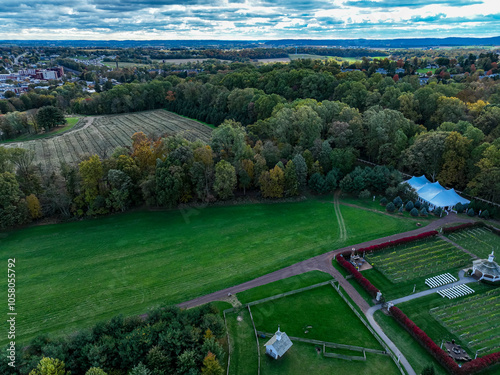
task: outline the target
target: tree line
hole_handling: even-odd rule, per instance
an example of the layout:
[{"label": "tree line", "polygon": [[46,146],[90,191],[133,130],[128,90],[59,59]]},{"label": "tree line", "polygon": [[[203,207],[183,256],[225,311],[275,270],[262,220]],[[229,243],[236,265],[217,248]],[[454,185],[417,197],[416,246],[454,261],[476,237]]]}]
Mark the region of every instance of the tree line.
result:
[{"label": "tree line", "polygon": [[[55,337],[47,335],[36,336],[24,349],[17,345],[13,350],[7,345],[0,360],[0,370],[1,374],[26,375],[160,375],[176,374],[197,375],[201,373],[211,375],[222,375],[227,352],[223,348],[225,329],[224,322],[216,308],[209,304],[188,310],[183,310],[170,306],[151,309],[146,316],[125,317],[118,315],[107,321],[98,322],[94,326],[75,332],[70,335]],[[15,367],[9,366],[11,350],[15,353]]]}]

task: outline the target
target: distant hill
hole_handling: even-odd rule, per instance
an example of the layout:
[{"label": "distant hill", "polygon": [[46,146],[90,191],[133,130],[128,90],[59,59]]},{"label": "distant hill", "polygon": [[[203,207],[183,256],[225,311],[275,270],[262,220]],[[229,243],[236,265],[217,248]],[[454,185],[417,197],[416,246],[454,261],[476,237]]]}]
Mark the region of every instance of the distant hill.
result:
[{"label": "distant hill", "polygon": [[198,48],[202,47],[209,48],[231,48],[276,47],[305,46],[340,47],[385,48],[413,48],[428,47],[451,46],[496,46],[500,45],[500,36],[495,37],[479,38],[462,38],[458,37],[438,38],[386,39],[332,39],[328,40],[314,39],[292,39],[270,40],[242,41],[210,40],[151,40],[147,41],[137,40],[127,40],[123,41],[111,40],[57,40],[0,40],[0,45],[43,46],[99,47],[103,48],[110,47],[166,47],[170,48],[175,47]]}]

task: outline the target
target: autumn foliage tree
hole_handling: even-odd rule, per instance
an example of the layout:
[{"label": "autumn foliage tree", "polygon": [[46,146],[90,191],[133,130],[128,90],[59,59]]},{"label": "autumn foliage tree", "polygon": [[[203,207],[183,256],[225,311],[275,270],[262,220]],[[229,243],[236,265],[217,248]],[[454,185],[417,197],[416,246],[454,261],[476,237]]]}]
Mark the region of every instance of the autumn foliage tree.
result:
[{"label": "autumn foliage tree", "polygon": [[230,198],[233,194],[233,192],[236,187],[237,181],[235,168],[228,161],[222,160],[215,166],[215,176],[214,189],[215,191],[221,199],[226,199]]},{"label": "autumn foliage tree", "polygon": [[28,375],[65,375],[70,373],[65,370],[65,364],[58,359],[43,357],[40,361],[36,368],[31,371]]},{"label": "autumn foliage tree", "polygon": [[41,217],[42,217],[42,211],[41,206],[39,200],[34,194],[30,194],[30,195],[26,197],[26,201],[28,209],[29,209],[30,213],[32,219],[37,219]]},{"label": "autumn foliage tree", "polygon": [[163,147],[161,139],[154,140],[148,137],[142,132],[138,132],[133,134],[132,139],[133,143],[132,144],[133,151],[131,156],[135,160],[137,165],[141,171],[145,174],[149,172],[153,171],[156,164],[156,159],[163,157]]},{"label": "autumn foliage tree", "polygon": [[268,198],[280,198],[283,196],[284,188],[284,182],[285,178],[283,170],[277,165],[274,168],[261,174],[259,181],[261,189],[262,196]]},{"label": "autumn foliage tree", "polygon": [[219,362],[216,357],[213,353],[209,352],[203,361],[203,366],[201,370],[202,374],[207,375],[221,375],[223,374],[223,370]]}]

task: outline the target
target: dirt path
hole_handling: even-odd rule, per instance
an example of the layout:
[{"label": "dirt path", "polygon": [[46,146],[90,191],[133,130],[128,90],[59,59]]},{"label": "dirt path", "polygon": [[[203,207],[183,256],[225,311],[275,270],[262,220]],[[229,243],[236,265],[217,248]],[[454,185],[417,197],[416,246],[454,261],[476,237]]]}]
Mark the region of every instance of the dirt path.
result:
[{"label": "dirt path", "polygon": [[339,198],[340,194],[340,190],[337,190],[334,195],[334,208],[339,226],[339,232],[340,230],[339,239],[344,242],[347,238],[347,232],[345,224],[340,208],[340,203]]}]

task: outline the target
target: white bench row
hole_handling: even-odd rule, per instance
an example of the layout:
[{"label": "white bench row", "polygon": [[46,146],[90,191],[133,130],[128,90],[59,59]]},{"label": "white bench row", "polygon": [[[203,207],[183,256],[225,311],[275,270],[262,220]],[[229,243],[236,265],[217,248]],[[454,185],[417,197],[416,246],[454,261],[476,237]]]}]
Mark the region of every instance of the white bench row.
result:
[{"label": "white bench row", "polygon": [[435,288],[444,285],[452,283],[457,281],[457,279],[452,275],[448,273],[447,273],[445,274],[444,274],[429,278],[425,280],[425,284],[431,288]]},{"label": "white bench row", "polygon": [[460,284],[462,285],[455,286],[451,288],[445,289],[437,292],[440,296],[445,297],[449,299],[453,299],[459,297],[465,296],[474,293],[475,291],[466,285],[464,284]]}]

